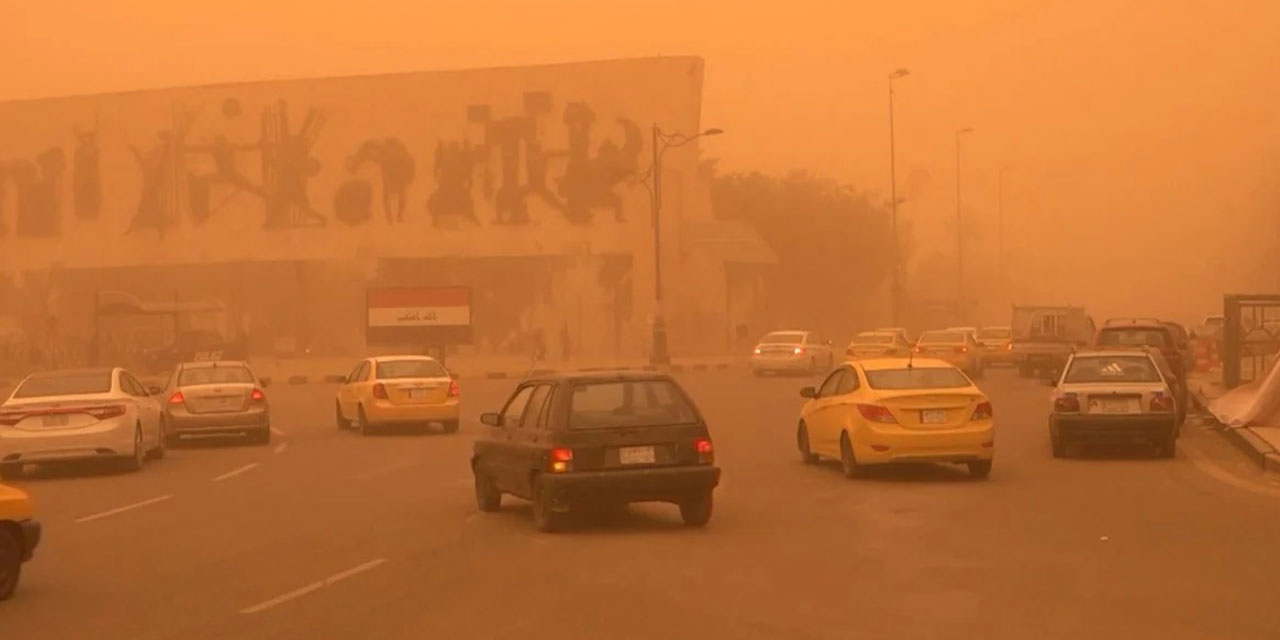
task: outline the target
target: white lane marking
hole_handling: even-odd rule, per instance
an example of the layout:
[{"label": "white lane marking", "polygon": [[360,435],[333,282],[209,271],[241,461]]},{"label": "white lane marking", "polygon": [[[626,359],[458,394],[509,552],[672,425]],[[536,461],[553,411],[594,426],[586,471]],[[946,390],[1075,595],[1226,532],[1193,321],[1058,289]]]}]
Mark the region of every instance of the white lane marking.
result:
[{"label": "white lane marking", "polygon": [[287,443],[279,443],[273,450],[273,454],[279,454],[283,452],[287,447]]},{"label": "white lane marking", "polygon": [[136,509],[173,498],[173,494],[169,494],[145,500],[102,512],[78,518],[75,522],[80,523],[88,522],[118,514]]},{"label": "white lane marking", "polygon": [[1280,489],[1263,486],[1250,482],[1224,469],[1215,463],[1202,451],[1192,445],[1181,445],[1178,450],[1188,457],[1196,468],[1219,481],[1239,489],[1247,491],[1252,493],[1274,497],[1280,497]]},{"label": "white lane marking", "polygon": [[274,427],[270,428],[271,433],[279,437],[283,437],[286,435],[284,431]]},{"label": "white lane marking", "polygon": [[257,613],[332,585],[342,580],[377,567],[388,561],[384,558],[379,558],[335,574],[320,581],[312,583],[266,601],[241,610],[240,614],[253,614]]},{"label": "white lane marking", "polygon": [[228,479],[240,475],[257,467],[260,466],[260,463],[254,462],[228,472],[214,478],[213,481],[216,482]]}]

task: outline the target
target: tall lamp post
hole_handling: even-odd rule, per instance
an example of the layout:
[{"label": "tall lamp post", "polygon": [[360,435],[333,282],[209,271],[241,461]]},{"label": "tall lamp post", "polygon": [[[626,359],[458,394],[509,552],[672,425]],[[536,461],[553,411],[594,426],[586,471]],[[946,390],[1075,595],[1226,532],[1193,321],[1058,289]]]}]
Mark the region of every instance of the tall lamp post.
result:
[{"label": "tall lamp post", "polygon": [[648,172],[640,181],[650,187],[653,235],[654,287],[654,308],[652,332],[652,347],[650,355],[650,363],[654,365],[665,365],[670,363],[670,358],[664,308],[661,266],[661,250],[660,217],[662,197],[661,182],[663,156],[669,148],[682,146],[702,137],[723,134],[722,129],[710,128],[691,137],[680,133],[664,133],[655,122],[652,128],[652,138],[653,160]]},{"label": "tall lamp post", "polygon": [[1001,165],[998,171],[997,225],[997,273],[1002,286],[1005,279],[1004,261],[1005,257],[1005,245],[1004,234],[1005,230],[1004,221],[1004,178],[1005,174],[1011,167]]},{"label": "tall lamp post", "polygon": [[901,272],[899,250],[898,217],[898,198],[896,192],[896,158],[894,116],[894,80],[910,75],[907,68],[900,68],[888,75],[889,93],[890,172],[891,184],[891,255],[890,292],[891,318],[893,326],[898,326],[900,322]]},{"label": "tall lamp post", "polygon": [[956,242],[958,295],[961,317],[967,319],[968,314],[967,301],[965,290],[963,250],[963,223],[961,189],[961,136],[973,132],[972,127],[965,127],[955,131],[956,171]]}]

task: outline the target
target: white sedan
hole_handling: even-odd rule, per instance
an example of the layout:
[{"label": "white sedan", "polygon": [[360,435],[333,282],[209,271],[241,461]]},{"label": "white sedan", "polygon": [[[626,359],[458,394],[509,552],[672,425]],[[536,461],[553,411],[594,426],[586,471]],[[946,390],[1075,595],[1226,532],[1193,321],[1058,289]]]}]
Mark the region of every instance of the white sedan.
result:
[{"label": "white sedan", "polygon": [[25,465],[109,458],[127,470],[139,470],[148,458],[160,458],[165,454],[160,403],[156,399],[159,389],[148,390],[129,372],[119,367],[46,372],[32,375],[21,382],[0,408],[0,475],[7,477],[20,475]]}]

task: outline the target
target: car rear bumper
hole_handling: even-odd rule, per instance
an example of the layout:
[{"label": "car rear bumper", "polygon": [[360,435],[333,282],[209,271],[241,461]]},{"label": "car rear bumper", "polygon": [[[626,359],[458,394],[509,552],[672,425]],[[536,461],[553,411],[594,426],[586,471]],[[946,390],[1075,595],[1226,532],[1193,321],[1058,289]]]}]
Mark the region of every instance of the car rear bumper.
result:
[{"label": "car rear bumper", "polygon": [[451,422],[459,420],[460,408],[460,402],[454,398],[439,404],[392,404],[388,402],[379,402],[365,406],[366,418],[372,424],[407,424],[429,422]]},{"label": "car rear bumper", "polygon": [[858,463],[870,465],[882,464],[933,462],[962,462],[991,460],[994,455],[994,429],[988,422],[987,426],[935,432],[898,429],[892,431],[871,429],[862,432],[853,444],[855,457]]},{"label": "car rear bumper", "polygon": [[31,463],[70,461],[113,456],[132,455],[133,450],[135,425],[129,421],[120,419],[83,428],[62,430],[29,431],[10,428],[0,429],[0,463]]},{"label": "car rear bumper", "polygon": [[548,473],[542,476],[542,482],[555,502],[589,501],[594,500],[631,502],[654,501],[677,501],[688,495],[712,490],[719,484],[720,468],[712,466],[682,466],[643,469],[576,472],[561,474]]},{"label": "car rear bumper", "polygon": [[197,414],[189,413],[165,412],[167,435],[212,435],[241,433],[247,431],[269,430],[270,426],[269,412],[264,410],[257,411]]},{"label": "car rear bumper", "polygon": [[1067,416],[1055,416],[1050,423],[1051,433],[1058,438],[1066,438],[1076,442],[1087,441],[1119,442],[1168,438],[1176,432],[1176,420],[1174,414],[1154,415],[1099,416],[1095,415]]},{"label": "car rear bumper", "polygon": [[813,365],[813,356],[807,354],[805,355],[773,356],[753,356],[750,362],[753,370],[763,372],[789,372],[808,371]]},{"label": "car rear bumper", "polygon": [[42,526],[38,521],[32,520],[26,520],[18,523],[19,529],[22,539],[22,561],[29,561],[33,556],[42,536]]}]

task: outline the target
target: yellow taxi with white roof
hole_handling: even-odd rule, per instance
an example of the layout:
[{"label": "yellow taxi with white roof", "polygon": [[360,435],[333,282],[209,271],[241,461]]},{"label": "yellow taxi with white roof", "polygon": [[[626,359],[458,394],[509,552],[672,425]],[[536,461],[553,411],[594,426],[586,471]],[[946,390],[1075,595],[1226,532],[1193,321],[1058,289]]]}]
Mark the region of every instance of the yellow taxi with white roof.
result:
[{"label": "yellow taxi with white roof", "polygon": [[441,425],[446,434],[458,431],[460,410],[460,388],[457,382],[439,361],[426,356],[405,355],[372,357],[361,361],[347,377],[338,392],[335,402],[336,420],[340,429],[358,429],[364,435],[380,428],[416,426],[425,427],[433,423]]},{"label": "yellow taxi with white roof", "polygon": [[796,442],[803,461],[812,465],[823,457],[840,461],[847,477],[861,476],[868,467],[887,464],[932,462],[965,464],[973,477],[986,478],[992,469],[995,437],[992,403],[961,370],[942,360],[919,358],[887,358],[843,363],[830,374],[819,387],[805,387],[800,394],[808,400],[800,411]]}]

